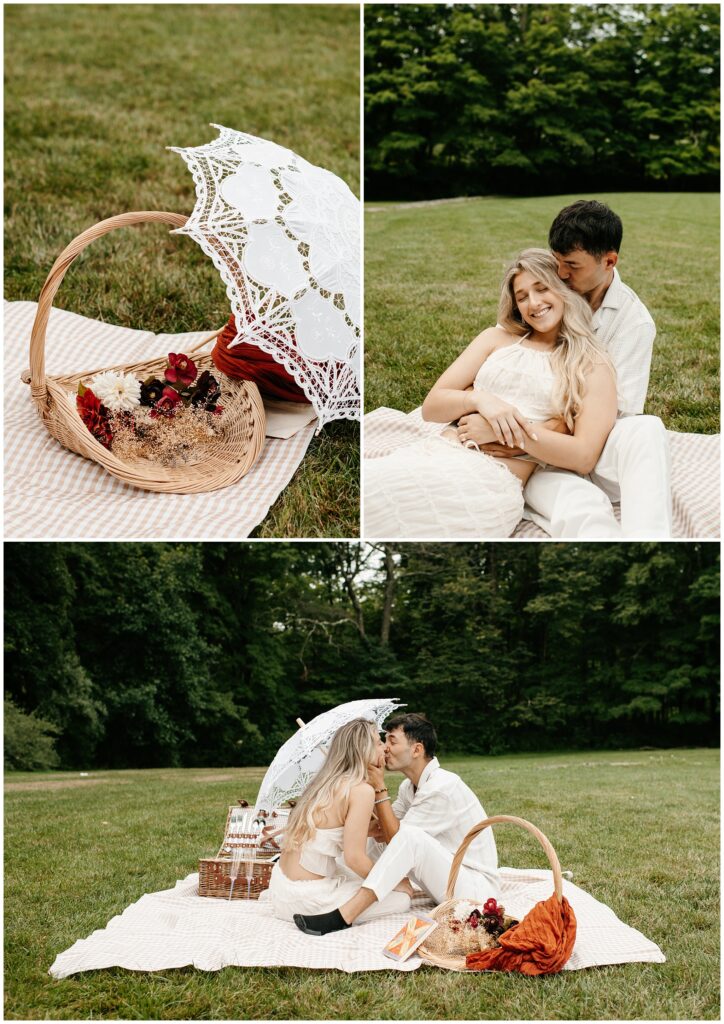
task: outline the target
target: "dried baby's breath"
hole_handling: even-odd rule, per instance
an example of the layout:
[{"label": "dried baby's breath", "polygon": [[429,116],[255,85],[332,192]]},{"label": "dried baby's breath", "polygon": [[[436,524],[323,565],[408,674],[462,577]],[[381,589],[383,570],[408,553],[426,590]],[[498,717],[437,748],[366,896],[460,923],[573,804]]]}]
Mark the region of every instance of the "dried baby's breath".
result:
[{"label": "dried baby's breath", "polygon": [[202,460],[207,447],[212,444],[220,432],[220,417],[197,407],[184,407],[171,416],[160,416],[152,418],[149,410],[138,411],[135,415],[135,426],[122,417],[111,417],[111,426],[114,435],[112,447],[113,453],[126,462],[142,459],[170,468]]}]

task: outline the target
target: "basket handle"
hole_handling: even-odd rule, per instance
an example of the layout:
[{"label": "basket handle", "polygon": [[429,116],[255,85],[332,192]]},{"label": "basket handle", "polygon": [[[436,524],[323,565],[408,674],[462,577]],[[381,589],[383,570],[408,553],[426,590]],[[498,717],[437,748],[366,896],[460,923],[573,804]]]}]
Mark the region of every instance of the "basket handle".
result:
[{"label": "basket handle", "polygon": [[138,211],[125,213],[100,221],[74,238],[58,257],[52,267],[40,293],[37,310],[31,333],[29,358],[30,362],[29,372],[32,398],[41,407],[47,407],[47,391],[45,371],[45,344],[46,332],[53,300],[67,270],[76,257],[94,240],[115,229],[150,222],[168,223],[178,228],[184,226],[187,220],[186,216],[170,212],[148,211]]},{"label": "basket handle", "polygon": [[562,876],[559,861],[555,851],[549,840],[538,828],[528,821],[519,817],[506,815],[498,815],[487,818],[471,829],[463,839],[452,861],[445,897],[446,901],[452,899],[460,868],[465,854],[472,840],[486,828],[494,824],[505,823],[515,824],[529,831],[539,842],[547,856],[553,873],[555,895],[560,903],[562,899]]}]

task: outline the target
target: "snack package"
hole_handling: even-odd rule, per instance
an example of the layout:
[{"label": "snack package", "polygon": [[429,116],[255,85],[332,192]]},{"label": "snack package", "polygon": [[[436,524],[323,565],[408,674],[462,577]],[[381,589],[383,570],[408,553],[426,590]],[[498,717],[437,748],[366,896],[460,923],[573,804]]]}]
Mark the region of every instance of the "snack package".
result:
[{"label": "snack package", "polygon": [[436,921],[427,915],[413,915],[387,944],[383,950],[383,954],[394,960],[401,962],[406,960],[419,946],[424,940],[438,925]]}]

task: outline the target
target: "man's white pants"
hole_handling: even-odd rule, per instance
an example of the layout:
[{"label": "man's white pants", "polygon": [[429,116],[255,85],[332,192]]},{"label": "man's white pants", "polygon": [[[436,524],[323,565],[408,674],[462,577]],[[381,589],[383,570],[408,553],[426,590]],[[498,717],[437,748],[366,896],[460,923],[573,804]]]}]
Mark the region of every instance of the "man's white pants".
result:
[{"label": "man's white pants", "polygon": [[[589,478],[555,468],[538,469],[527,484],[524,494],[527,505],[526,515],[554,538],[625,539],[643,538],[654,539],[670,538],[672,530],[671,472],[668,439],[662,421],[654,416],[631,416],[618,419],[607,440],[600,458]],[[616,522],[611,501],[621,502],[621,523]]]},{"label": "man's white pants", "polygon": [[[438,905],[444,900],[453,857],[438,841],[418,827],[402,825],[388,845],[368,843],[368,853],[375,862],[371,870],[362,883],[363,887],[372,890],[379,900],[384,900],[403,878],[408,877],[431,896]],[[500,883],[497,870],[492,867],[487,872],[461,866],[455,888],[455,896],[469,898],[482,903],[489,898],[500,899]]]}]

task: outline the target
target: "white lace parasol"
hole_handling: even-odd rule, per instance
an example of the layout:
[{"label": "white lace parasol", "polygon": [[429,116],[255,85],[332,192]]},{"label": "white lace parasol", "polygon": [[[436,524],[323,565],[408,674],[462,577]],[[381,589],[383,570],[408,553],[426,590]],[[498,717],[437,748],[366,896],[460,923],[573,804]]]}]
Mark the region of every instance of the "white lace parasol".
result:
[{"label": "white lace parasol", "polygon": [[392,712],[403,706],[395,699],[365,699],[345,703],[322,713],[304,725],[279,749],[262,782],[256,801],[256,808],[268,811],[299,795],[318,772],[325,760],[327,746],[338,729],[355,718],[364,718],[376,722],[379,728]]},{"label": "white lace parasol", "polygon": [[361,295],[360,202],[338,176],[311,163],[281,145],[213,124],[221,133],[216,141],[193,148],[168,147],[182,156],[194,176],[198,201],[185,226],[175,232],[189,234],[212,260],[225,282],[238,332],[230,347],[245,341],[257,345],[285,367],[310,400],[318,416],[320,426],[331,420],[360,417],[360,351]]}]

